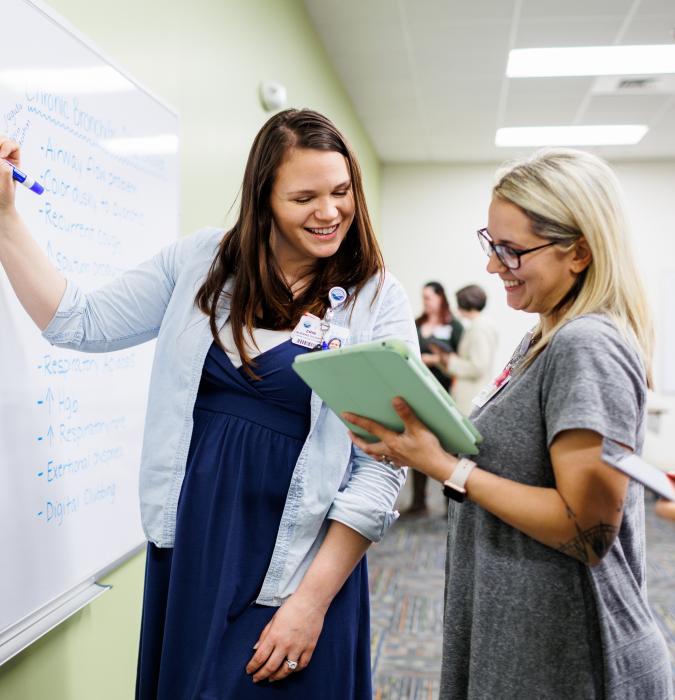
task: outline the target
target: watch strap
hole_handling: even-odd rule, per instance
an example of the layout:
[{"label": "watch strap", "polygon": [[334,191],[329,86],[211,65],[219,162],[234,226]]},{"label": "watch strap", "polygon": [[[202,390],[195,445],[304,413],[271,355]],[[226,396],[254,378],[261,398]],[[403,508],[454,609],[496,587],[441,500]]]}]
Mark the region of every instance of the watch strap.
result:
[{"label": "watch strap", "polygon": [[461,458],[450,476],[443,484],[444,494],[454,499],[461,502],[464,498],[466,491],[465,485],[472,470],[477,466],[475,462],[466,458]]}]

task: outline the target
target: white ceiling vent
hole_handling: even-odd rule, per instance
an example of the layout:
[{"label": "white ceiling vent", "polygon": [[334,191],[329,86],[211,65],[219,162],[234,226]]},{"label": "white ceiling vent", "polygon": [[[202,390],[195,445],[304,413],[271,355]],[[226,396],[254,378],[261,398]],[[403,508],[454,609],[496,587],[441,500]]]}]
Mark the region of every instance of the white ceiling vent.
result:
[{"label": "white ceiling vent", "polygon": [[604,76],[596,78],[592,87],[592,94],[597,95],[640,95],[675,94],[675,75],[654,75],[640,76],[632,75],[630,76]]}]

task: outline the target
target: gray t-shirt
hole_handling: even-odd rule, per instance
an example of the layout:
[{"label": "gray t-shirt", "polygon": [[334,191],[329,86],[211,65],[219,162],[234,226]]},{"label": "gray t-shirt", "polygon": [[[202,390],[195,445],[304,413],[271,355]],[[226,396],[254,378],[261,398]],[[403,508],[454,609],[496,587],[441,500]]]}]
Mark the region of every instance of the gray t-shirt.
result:
[{"label": "gray t-shirt", "polygon": [[[530,700],[630,700],[671,700],[672,684],[667,649],[646,602],[645,578],[643,489],[637,482],[630,482],[620,532],[606,557],[594,568],[526,536],[473,503],[450,503],[441,698],[445,700]],[[548,449],[558,433],[571,429],[589,429],[639,452],[643,443],[646,387],[644,371],[638,356],[606,317],[589,314],[564,324],[544,351],[471,418],[485,439],[476,460],[480,467],[511,480],[539,487],[556,486]]]}]

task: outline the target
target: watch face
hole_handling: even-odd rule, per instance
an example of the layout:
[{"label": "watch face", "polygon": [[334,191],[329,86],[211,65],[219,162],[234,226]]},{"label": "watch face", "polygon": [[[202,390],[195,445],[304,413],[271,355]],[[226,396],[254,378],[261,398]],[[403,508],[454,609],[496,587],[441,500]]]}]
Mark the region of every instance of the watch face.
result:
[{"label": "watch face", "polygon": [[446,497],[450,498],[455,501],[460,503],[464,501],[466,493],[466,489],[460,489],[454,486],[445,483],[443,487],[443,492]]}]

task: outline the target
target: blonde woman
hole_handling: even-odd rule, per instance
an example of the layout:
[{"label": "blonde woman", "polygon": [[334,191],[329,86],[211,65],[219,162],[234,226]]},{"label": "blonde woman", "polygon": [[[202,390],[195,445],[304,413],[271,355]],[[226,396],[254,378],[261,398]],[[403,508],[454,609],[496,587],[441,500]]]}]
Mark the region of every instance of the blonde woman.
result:
[{"label": "blonde woman", "polygon": [[447,453],[400,399],[395,402],[407,428],[399,435],[367,420],[349,417],[381,438],[372,445],[351,437],[366,452],[400,465],[406,463],[442,483],[454,501],[450,504],[441,699],[529,698],[546,699],[668,700],[673,696],[668,651],[647,604],[645,582],[643,487],[602,463],[601,448],[641,451],[644,436],[645,398],[650,368],[652,329],[644,293],[630,248],[618,182],[608,166],[593,155],[571,150],[546,150],[503,171],[494,187],[487,228],[478,233],[489,260],[487,271],[502,278],[509,306],[539,316],[532,338],[526,338],[471,417],[485,439],[474,462]]}]

